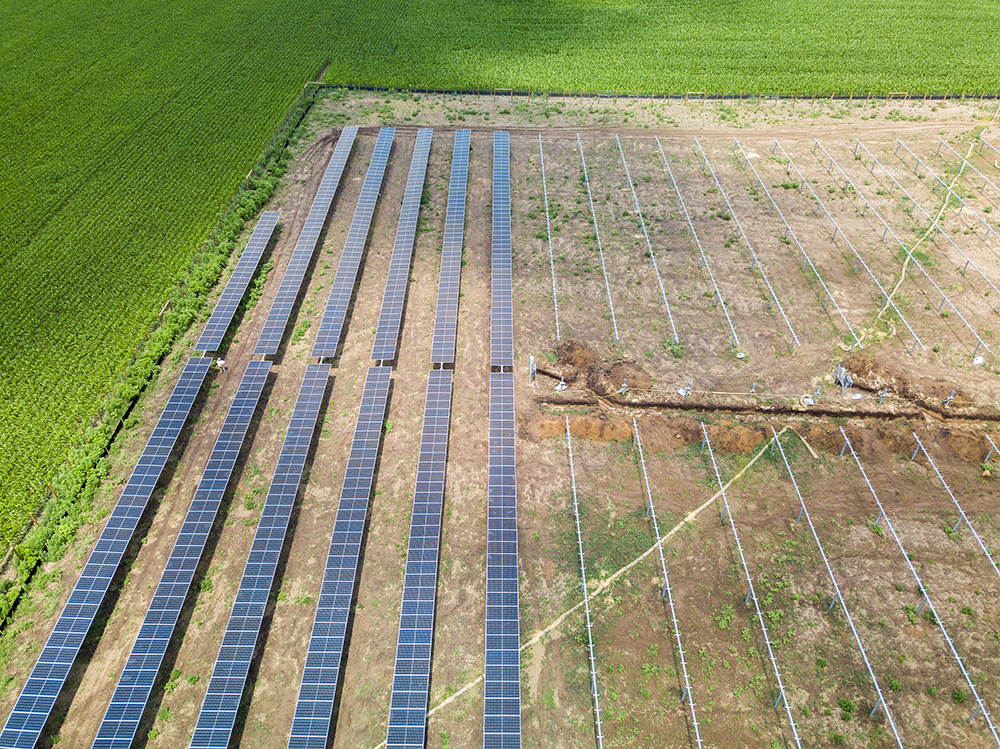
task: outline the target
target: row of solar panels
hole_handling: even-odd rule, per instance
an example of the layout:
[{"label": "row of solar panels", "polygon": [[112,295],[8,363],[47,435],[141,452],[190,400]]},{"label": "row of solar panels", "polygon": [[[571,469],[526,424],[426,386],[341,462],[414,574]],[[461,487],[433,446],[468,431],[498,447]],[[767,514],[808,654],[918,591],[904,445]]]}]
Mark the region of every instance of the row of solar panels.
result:
[{"label": "row of solar panels", "polygon": [[425,742],[427,711],[435,614],[436,592],[452,394],[452,370],[434,369],[429,373],[412,511],[388,722],[387,749],[423,749]]},{"label": "row of solar panels", "polygon": [[[484,696],[484,749],[519,749],[521,745],[520,658],[517,517],[513,372],[495,371],[490,374],[490,395],[486,586],[486,628]],[[509,152],[509,137],[507,132],[494,132],[494,144],[491,301],[491,367],[513,367],[512,275]]]},{"label": "row of solar panels", "polygon": [[[382,127],[369,166],[311,355],[330,359],[337,354],[361,264],[395,132],[394,128]],[[254,351],[258,354],[275,355],[301,289],[357,133],[356,126],[344,130],[328,166]],[[432,364],[454,364],[457,327],[460,271],[462,259],[470,130],[460,130],[456,133],[439,284],[439,293],[431,355]],[[372,354],[375,361],[391,361],[395,358],[423,187],[433,129],[419,130],[409,173]],[[201,351],[217,351],[281,215],[277,212],[264,213],[195,349]]]},{"label": "row of solar panels", "polygon": [[[337,353],[364,254],[375,208],[395,134],[394,128],[382,127],[369,166],[312,351],[313,356],[332,359]],[[276,353],[310,265],[357,133],[357,127],[345,128],[330,161],[253,353],[271,355]],[[467,185],[470,130],[458,130],[455,139],[431,357],[431,364],[454,364]],[[375,361],[391,361],[395,359],[415,235],[432,134],[431,128],[419,130],[409,173],[372,355]],[[200,351],[218,350],[281,215],[277,212],[264,213],[195,348]],[[509,211],[506,224],[509,247]]]},{"label": "row of solar panels", "polygon": [[[199,356],[188,361],[139,462],[82,573],[0,735],[1,747],[33,747],[36,743],[145,508],[213,360]],[[215,518],[271,366],[269,362],[251,362],[247,367],[137,637],[94,742],[95,747],[130,747]],[[276,301],[257,347],[275,353],[328,213],[358,128],[346,128],[335,149],[292,257]],[[278,525],[285,528],[329,372],[329,365],[309,366],[297,410],[281,453],[290,474],[281,481],[282,460],[271,491],[277,523],[262,522],[257,530],[266,551],[279,552],[284,538],[267,540],[266,535]],[[217,351],[277,224],[278,212],[263,213],[197,344],[198,350]],[[251,594],[254,603],[264,603],[273,583],[273,579]],[[244,685],[239,685],[237,704]]]},{"label": "row of solar panels", "polygon": [[[129,746],[134,735],[268,372],[269,362],[253,362],[247,369],[130,657],[100,728],[95,747]],[[226,746],[231,733],[292,506],[329,373],[329,365],[309,365],[236,601],[191,746]],[[289,746],[314,746],[321,733],[325,746],[343,646],[343,626],[346,622],[389,385],[389,367],[370,368],[322,592],[310,652],[315,679],[311,677],[309,656]],[[425,428],[422,442],[411,554],[421,558],[408,565],[407,586],[413,599],[401,615],[396,685],[402,687],[392,704],[408,706],[390,724],[390,739],[400,721],[411,730],[416,719],[414,687],[422,685],[423,727],[425,723],[433,612],[433,598],[444,469],[451,387],[451,371],[436,370],[429,377]],[[34,671],[0,738],[1,746],[34,746],[100,602],[204,378],[211,360],[202,358],[189,361],[146,450],[159,449],[160,467],[139,464],[134,475],[148,490],[141,508],[131,516],[131,528],[122,529],[110,522],[98,544],[99,549],[109,530],[117,529],[117,557],[90,560],[76,589],[94,590],[88,579],[103,572],[103,590],[91,599],[93,614],[80,618],[67,611],[60,617],[77,628],[80,641],[68,649],[50,641]],[[271,212],[263,216],[209,324],[220,342],[258,261],[279,216]],[[407,258],[407,271],[430,139],[430,130],[420,132],[404,201],[416,206],[411,220],[401,221],[394,253]],[[452,185],[461,185],[460,205],[453,190],[449,198],[448,223],[453,225],[457,211],[464,221],[465,185],[467,174],[468,131],[459,131]],[[351,232],[368,232],[374,201],[360,201]],[[441,284],[452,281],[456,298],[461,264],[461,228],[459,224],[458,259],[450,269],[442,263]],[[390,276],[383,304],[383,318],[402,306],[385,303],[406,293]],[[374,178],[365,180],[377,192],[393,134],[379,140],[385,154]],[[343,137],[331,161],[338,182],[346,157]],[[321,186],[317,201],[328,206],[337,187]],[[451,324],[451,362],[454,358],[454,329],[457,324],[457,300]],[[344,130],[351,143],[357,129]],[[102,570],[89,570],[92,561],[102,565]],[[352,292],[357,270],[350,277]]]},{"label": "row of solar panels", "polygon": [[12,749],[31,749],[36,743],[116,572],[129,542],[144,511],[209,369],[211,358],[198,357],[189,359],[118,502],[101,534],[22,691],[0,735],[0,746]]}]

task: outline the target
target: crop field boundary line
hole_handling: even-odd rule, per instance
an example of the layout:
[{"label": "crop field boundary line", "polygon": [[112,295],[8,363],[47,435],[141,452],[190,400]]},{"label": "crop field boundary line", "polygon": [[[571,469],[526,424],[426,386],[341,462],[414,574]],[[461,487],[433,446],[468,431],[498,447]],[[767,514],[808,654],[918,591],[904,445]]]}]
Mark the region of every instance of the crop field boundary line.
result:
[{"label": "crop field boundary line", "polygon": [[[630,562],[599,582],[585,598],[564,612],[544,628],[538,631],[519,647],[522,652],[533,647],[547,635],[561,626],[568,616],[587,604],[608,588],[619,578],[649,556],[717,500],[723,496],[723,492],[743,476],[770,447],[770,441],[736,474],[714,494],[693,510],[644,552]],[[483,681],[485,675],[481,675],[460,688],[444,700],[427,711],[428,717],[443,709]],[[819,459],[818,454],[805,438],[790,426],[786,426],[776,434],[778,438],[790,429],[799,438],[808,450],[813,459]],[[387,742],[383,741],[372,749],[384,749]]]},{"label": "crop field boundary line", "polygon": [[[824,92],[782,91],[775,92],[753,91],[704,92],[666,90],[638,92],[616,91],[552,91],[521,89],[506,87],[487,87],[471,89],[451,88],[435,88],[424,86],[381,86],[360,84],[355,82],[340,83],[312,80],[304,84],[317,92],[328,90],[344,90],[357,93],[388,94],[401,93],[414,94],[487,97],[528,98],[546,98],[566,100],[600,99],[629,100],[644,99],[677,102],[703,103],[713,101],[747,103],[779,102],[783,99],[797,103],[832,102],[837,101],[867,103],[880,100],[884,106],[897,103],[925,106],[928,102],[979,103],[995,100],[1000,104],[1000,92],[980,90],[958,94],[951,91],[939,92],[843,91]],[[992,119],[1000,119],[1000,106]]]}]

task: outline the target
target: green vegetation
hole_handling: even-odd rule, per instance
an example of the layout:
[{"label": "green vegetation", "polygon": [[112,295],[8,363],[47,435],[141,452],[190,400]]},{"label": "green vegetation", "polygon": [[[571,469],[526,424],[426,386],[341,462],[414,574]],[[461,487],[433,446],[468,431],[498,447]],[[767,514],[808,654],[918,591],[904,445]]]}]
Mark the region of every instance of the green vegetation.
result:
[{"label": "green vegetation", "polygon": [[325,79],[338,84],[469,89],[499,87],[539,91],[666,92],[763,92],[768,93],[930,91],[996,91],[997,83],[990,71],[996,69],[1000,53],[980,44],[1000,32],[994,4],[981,0],[946,9],[932,0],[879,3],[867,0],[849,3],[772,0],[736,9],[716,3],[665,4],[639,0],[487,4],[438,0],[413,3],[359,5],[343,1],[330,6],[344,22],[334,29],[327,49],[340,51],[332,59]]},{"label": "green vegetation", "polygon": [[7,74],[0,83],[0,188],[5,200],[0,222],[0,339],[3,448],[0,452],[0,539],[5,547],[35,509],[55,469],[98,412],[102,400],[124,368],[211,228],[217,212],[230,200],[307,81],[325,63],[327,28],[335,16],[334,8],[270,6],[240,2],[211,6],[191,2],[104,6],[73,0],[57,6],[31,1],[2,16],[0,34],[5,41],[0,60]]}]

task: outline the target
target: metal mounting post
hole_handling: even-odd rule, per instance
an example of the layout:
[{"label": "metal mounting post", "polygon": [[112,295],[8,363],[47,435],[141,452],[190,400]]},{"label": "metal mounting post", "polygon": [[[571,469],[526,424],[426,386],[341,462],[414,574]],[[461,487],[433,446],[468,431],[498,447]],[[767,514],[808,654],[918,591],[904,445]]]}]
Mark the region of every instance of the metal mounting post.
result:
[{"label": "metal mounting post", "polygon": [[880,696],[871,711],[869,713],[869,717],[873,716],[878,709],[883,706],[883,700]]}]

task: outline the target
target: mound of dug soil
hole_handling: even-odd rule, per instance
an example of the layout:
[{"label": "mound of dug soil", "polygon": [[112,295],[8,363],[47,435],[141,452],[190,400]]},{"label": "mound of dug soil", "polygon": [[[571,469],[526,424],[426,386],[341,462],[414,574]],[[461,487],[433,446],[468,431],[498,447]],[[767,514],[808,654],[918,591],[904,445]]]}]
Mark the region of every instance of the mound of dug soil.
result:
[{"label": "mound of dug soil", "polygon": [[571,340],[561,344],[555,351],[557,361],[555,365],[542,363],[537,366],[538,372],[557,379],[561,378],[568,384],[580,389],[586,390],[600,397],[615,396],[626,382],[629,389],[647,390],[652,387],[653,379],[643,367],[635,362],[603,362],[590,347]]},{"label": "mound of dug soil", "polygon": [[962,388],[948,381],[923,377],[912,378],[901,366],[881,364],[875,357],[865,354],[854,354],[845,358],[841,363],[851,376],[856,387],[873,392],[881,392],[886,387],[890,393],[911,400],[928,409],[938,410],[954,390],[953,405],[957,407],[974,405],[974,401]]}]

